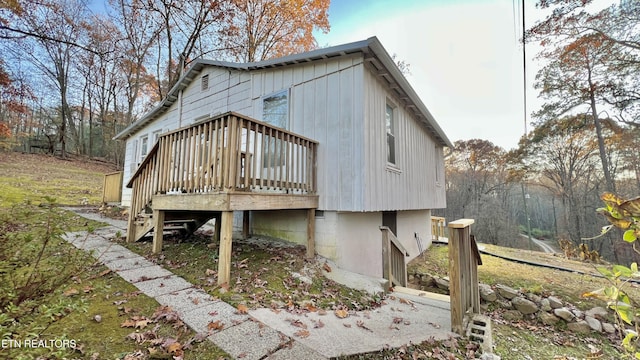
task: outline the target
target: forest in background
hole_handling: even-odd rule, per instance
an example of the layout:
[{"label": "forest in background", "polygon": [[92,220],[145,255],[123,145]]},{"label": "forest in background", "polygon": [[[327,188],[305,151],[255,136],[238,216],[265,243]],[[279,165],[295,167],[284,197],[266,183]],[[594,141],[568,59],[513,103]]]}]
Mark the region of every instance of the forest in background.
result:
[{"label": "forest in background", "polygon": [[143,115],[164,98],[193,60],[201,58],[240,62],[258,61],[310,50],[317,47],[313,30],[329,31],[328,10],[330,0],[212,0],[192,1],[170,0],[110,0],[106,1],[70,0],[0,0],[0,143],[5,148],[27,148],[31,143],[48,151],[55,150],[64,158],[67,152],[92,157],[99,157],[122,166],[125,144],[111,140],[113,136]]},{"label": "forest in background", "polygon": [[[111,140],[115,134],[142,116],[167,94],[185,68],[198,57],[241,62],[257,61],[317,48],[313,30],[329,31],[328,0],[109,0],[104,11],[95,11],[88,0],[12,0],[0,2],[0,148],[26,150],[31,143],[65,156],[67,152],[106,160],[121,166],[124,154],[123,143]],[[621,234],[612,233],[595,240],[581,240],[598,235],[607,221],[595,212],[602,204],[598,196],[607,191],[630,197],[640,195],[640,2],[631,0],[612,1],[603,8],[601,0],[539,0],[537,6],[549,10],[549,16],[525,31],[523,43],[541,45],[537,60],[544,64],[534,80],[538,98],[544,99],[544,106],[533,114],[532,129],[521,139],[517,149],[501,149],[485,139],[458,140],[446,159],[448,209],[435,212],[449,219],[475,218],[474,232],[480,241],[506,245],[530,229],[533,237],[569,239],[576,246],[584,242],[608,259],[623,264],[637,257],[629,245],[619,241]]]},{"label": "forest in background", "polygon": [[538,7],[551,9],[550,15],[527,31],[524,37],[527,43],[538,43],[543,50],[536,56],[544,65],[535,78],[535,88],[545,104],[533,114],[533,129],[521,138],[516,149],[505,150],[485,140],[477,139],[456,142],[454,151],[446,158],[447,209],[437,213],[449,219],[476,218],[475,232],[479,241],[510,246],[522,232],[537,238],[569,240],[576,247],[584,244],[608,260],[621,264],[640,259],[630,244],[623,242],[619,230],[593,240],[608,223],[604,217],[597,214],[597,209],[604,206],[599,197],[607,191],[627,198],[640,195],[640,56],[640,3],[636,1],[612,1],[608,7],[596,7],[595,1],[555,0],[538,1]]}]

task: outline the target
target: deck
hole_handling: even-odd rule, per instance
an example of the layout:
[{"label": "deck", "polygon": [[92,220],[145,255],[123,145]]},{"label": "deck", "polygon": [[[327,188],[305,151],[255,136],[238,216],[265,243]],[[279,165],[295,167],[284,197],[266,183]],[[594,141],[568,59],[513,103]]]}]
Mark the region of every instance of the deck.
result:
[{"label": "deck", "polygon": [[233,224],[233,211],[244,211],[243,233],[249,232],[248,211],[256,210],[307,209],[307,256],[314,256],[315,210],[318,206],[316,163],[318,142],[294,133],[235,113],[229,112],[162,135],[140,165],[126,187],[132,188],[132,200],[128,224],[127,241],[134,242],[153,230],[154,252],[161,252],[162,240],[165,224],[183,222],[191,232],[212,218],[216,219],[216,237],[220,240],[219,284],[228,282],[230,270],[231,243]]}]

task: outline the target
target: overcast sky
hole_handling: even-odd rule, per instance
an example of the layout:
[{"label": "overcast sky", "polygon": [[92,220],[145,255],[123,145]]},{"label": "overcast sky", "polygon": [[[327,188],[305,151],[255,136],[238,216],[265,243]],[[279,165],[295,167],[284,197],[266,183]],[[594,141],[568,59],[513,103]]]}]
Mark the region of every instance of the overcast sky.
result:
[{"label": "overcast sky", "polygon": [[[330,10],[331,31],[327,34],[317,34],[319,46],[334,45],[362,40],[376,35],[388,52],[409,63],[411,74],[407,78],[447,135],[452,141],[476,138],[486,139],[506,149],[515,148],[524,130],[522,45],[518,42],[521,35],[521,0],[369,0],[365,2],[349,0],[332,0]],[[527,113],[531,114],[540,105],[532,86],[537,66],[531,59],[535,54],[535,50],[527,46],[529,88]],[[534,24],[534,19],[542,17],[533,0],[526,0],[527,28]]]}]

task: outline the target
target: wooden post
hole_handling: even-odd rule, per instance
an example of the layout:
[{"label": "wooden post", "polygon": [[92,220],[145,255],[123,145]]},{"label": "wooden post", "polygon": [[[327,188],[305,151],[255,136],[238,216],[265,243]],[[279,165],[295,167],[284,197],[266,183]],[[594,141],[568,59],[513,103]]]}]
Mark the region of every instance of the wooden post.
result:
[{"label": "wooden post", "polygon": [[315,258],[315,210],[316,209],[312,208],[307,210],[307,250],[306,255],[307,259],[311,259]]},{"label": "wooden post", "polygon": [[223,211],[221,217],[221,222],[220,226],[221,232],[220,237],[218,273],[218,285],[228,284],[230,279],[231,256],[232,244],[233,218],[233,211]]},{"label": "wooden post", "polygon": [[154,230],[152,250],[153,254],[157,254],[161,253],[163,244],[163,231],[165,215],[165,211],[161,210],[155,210],[154,208],[153,212]]},{"label": "wooden post", "polygon": [[220,227],[221,219],[221,215],[222,214],[218,213],[214,216],[215,220],[214,227],[214,231],[213,242],[215,243],[219,243],[221,236],[220,238],[221,226]]},{"label": "wooden post", "polygon": [[389,228],[385,226],[381,226],[380,228],[382,232],[382,254],[383,274],[383,278],[389,280],[389,288],[393,287],[392,276],[392,270],[390,257],[391,251],[391,246],[389,237],[391,232]]},{"label": "wooden post", "polygon": [[247,239],[250,235],[250,212],[249,210],[245,210],[244,212],[243,210],[243,222],[242,235],[243,239]]},{"label": "wooden post", "polygon": [[130,206],[128,219],[127,230],[126,242],[131,243],[135,241],[136,229],[135,219],[137,215],[135,211],[134,206]]},{"label": "wooden post", "polygon": [[449,281],[450,297],[451,319],[451,331],[464,336],[464,317],[467,309],[465,305],[467,301],[465,298],[468,293],[465,289],[465,283],[469,282],[467,271],[467,264],[469,260],[464,258],[466,253],[467,258],[471,251],[468,247],[469,242],[464,239],[470,235],[470,225],[474,223],[474,219],[461,219],[449,223],[450,233],[448,254],[449,256]]}]

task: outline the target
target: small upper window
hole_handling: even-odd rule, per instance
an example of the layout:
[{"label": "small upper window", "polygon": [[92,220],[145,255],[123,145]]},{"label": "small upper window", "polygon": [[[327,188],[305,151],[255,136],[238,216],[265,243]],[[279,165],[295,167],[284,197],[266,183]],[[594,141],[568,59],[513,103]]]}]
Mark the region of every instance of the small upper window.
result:
[{"label": "small upper window", "polygon": [[209,87],[209,75],[207,74],[205,75],[203,75],[201,79],[201,90],[203,91],[208,89]]},{"label": "small upper window", "polygon": [[386,129],[387,151],[387,162],[391,164],[396,164],[395,149],[395,109],[390,105],[386,103],[385,119]]},{"label": "small upper window", "polygon": [[141,138],[140,158],[140,161],[144,160],[148,152],[148,136],[145,136]]}]

